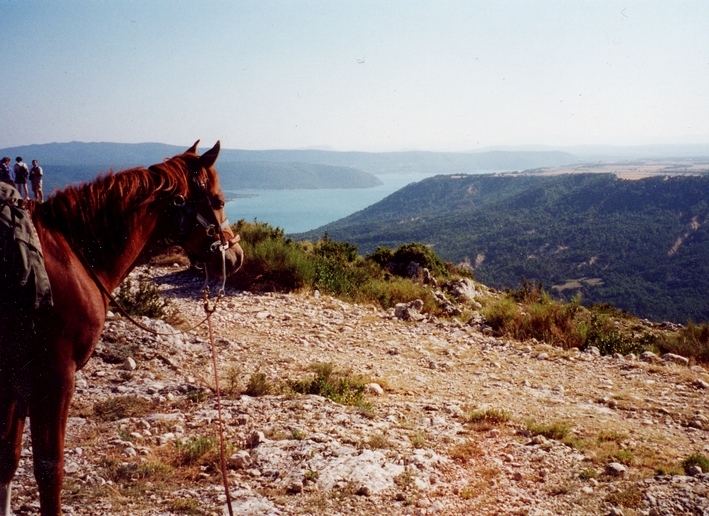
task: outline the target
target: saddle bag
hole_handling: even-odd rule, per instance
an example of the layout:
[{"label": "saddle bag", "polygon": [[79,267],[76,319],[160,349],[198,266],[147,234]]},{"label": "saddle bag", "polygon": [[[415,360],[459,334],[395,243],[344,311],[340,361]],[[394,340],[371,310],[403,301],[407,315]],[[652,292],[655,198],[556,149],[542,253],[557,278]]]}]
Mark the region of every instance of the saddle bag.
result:
[{"label": "saddle bag", "polygon": [[45,266],[40,243],[28,212],[24,207],[22,196],[14,187],[0,182],[0,305],[6,307],[10,305],[20,308],[38,308],[52,305],[51,289]]}]

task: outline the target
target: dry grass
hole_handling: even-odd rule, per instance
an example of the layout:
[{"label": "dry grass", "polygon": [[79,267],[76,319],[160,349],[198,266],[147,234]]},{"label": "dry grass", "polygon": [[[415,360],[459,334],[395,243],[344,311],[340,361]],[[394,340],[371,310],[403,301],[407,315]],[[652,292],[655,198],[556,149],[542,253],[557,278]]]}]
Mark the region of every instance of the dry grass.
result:
[{"label": "dry grass", "polygon": [[109,398],[102,402],[97,402],[93,407],[93,413],[100,419],[104,421],[114,421],[130,417],[143,417],[155,411],[154,403],[137,396],[117,396]]},{"label": "dry grass", "polygon": [[469,439],[464,442],[453,446],[449,451],[449,455],[452,459],[465,462],[470,459],[481,457],[484,453],[478,442]]}]

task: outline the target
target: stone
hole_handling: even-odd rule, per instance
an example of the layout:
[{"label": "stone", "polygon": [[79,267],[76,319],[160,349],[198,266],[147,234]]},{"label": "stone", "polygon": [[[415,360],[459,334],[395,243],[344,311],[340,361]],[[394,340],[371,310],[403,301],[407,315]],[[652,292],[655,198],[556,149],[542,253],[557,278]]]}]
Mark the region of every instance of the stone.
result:
[{"label": "stone", "polygon": [[420,321],[425,317],[420,312],[420,311],[424,304],[422,300],[417,299],[408,303],[400,303],[396,304],[394,314],[396,318],[406,321]]},{"label": "stone", "polygon": [[263,443],[267,441],[265,437],[264,432],[260,431],[255,431],[248,437],[247,442],[247,447],[254,448]]},{"label": "stone", "polygon": [[667,353],[662,356],[664,361],[671,362],[679,365],[688,366],[689,364],[689,359],[680,355],[675,354],[671,353]]},{"label": "stone", "polygon": [[626,466],[616,462],[612,462],[605,465],[605,473],[609,475],[609,476],[620,477],[624,476],[627,470]]},{"label": "stone", "polygon": [[644,352],[640,354],[639,358],[641,361],[648,362],[653,362],[658,360],[658,356],[654,352],[648,351],[644,351]]},{"label": "stone", "polygon": [[692,383],[695,387],[702,389],[709,389],[709,383],[700,378],[696,378]]},{"label": "stone", "polygon": [[122,367],[124,370],[129,371],[135,371],[137,368],[137,364],[135,360],[131,357],[126,357],[123,362]]},{"label": "stone", "polygon": [[377,383],[368,383],[370,384],[366,384],[365,388],[367,393],[372,394],[376,396],[380,396],[384,394],[384,389]]},{"label": "stone", "polygon": [[690,476],[694,477],[703,473],[703,471],[701,467],[694,465],[687,468],[687,474]]},{"label": "stone", "polygon": [[242,450],[231,455],[228,460],[228,465],[233,468],[240,469],[246,469],[252,464],[251,457],[248,451]]},{"label": "stone", "polygon": [[463,278],[449,282],[445,287],[445,289],[459,301],[464,302],[474,301],[474,299],[478,294],[474,282],[468,278]]}]

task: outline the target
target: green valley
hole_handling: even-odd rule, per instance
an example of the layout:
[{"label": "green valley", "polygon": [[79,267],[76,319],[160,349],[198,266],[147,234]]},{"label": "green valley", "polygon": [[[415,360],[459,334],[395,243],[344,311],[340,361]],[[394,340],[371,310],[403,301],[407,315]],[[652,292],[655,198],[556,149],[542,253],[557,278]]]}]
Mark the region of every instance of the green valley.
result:
[{"label": "green valley", "polygon": [[474,271],[477,280],[497,288],[517,288],[525,277],[528,281],[540,282],[557,297],[567,300],[580,293],[584,303],[608,303],[642,317],[679,322],[709,320],[709,201],[709,176],[664,176],[633,180],[622,180],[611,174],[572,174],[553,176],[503,174],[499,175],[458,175],[438,176],[410,185],[366,209],[311,232],[293,237],[315,239],[327,232],[330,239],[347,241],[358,246],[361,253],[370,253],[380,246],[394,247],[407,242],[422,242],[432,247],[446,261],[468,264]]}]

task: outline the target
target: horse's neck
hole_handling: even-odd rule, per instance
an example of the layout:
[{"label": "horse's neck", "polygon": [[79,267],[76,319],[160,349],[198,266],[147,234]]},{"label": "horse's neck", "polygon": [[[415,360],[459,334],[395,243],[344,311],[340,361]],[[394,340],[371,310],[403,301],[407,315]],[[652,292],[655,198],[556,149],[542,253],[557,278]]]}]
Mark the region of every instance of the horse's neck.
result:
[{"label": "horse's neck", "polygon": [[129,223],[134,229],[126,243],[123,252],[117,253],[112,259],[104,260],[104,263],[98,266],[99,270],[103,273],[106,286],[113,289],[138,265],[146,261],[144,257],[149,256],[148,248],[154,244],[154,236],[159,221],[155,213],[146,207],[134,216],[134,220]]},{"label": "horse's neck", "polygon": [[[122,222],[126,226],[122,228],[123,235],[118,243],[113,228],[103,228],[93,234],[93,238],[89,244],[82,245],[60,233],[54,237],[61,235],[69,249],[77,257],[84,268],[91,269],[90,276],[96,275],[104,287],[110,291],[114,290],[136,265],[140,264],[140,258],[145,255],[146,247],[154,244],[156,237],[155,233],[159,225],[159,211],[148,205],[137,208],[132,214],[127,214]],[[40,233],[44,231],[55,233],[52,229],[45,228],[35,213],[33,219]],[[101,219],[102,214],[100,210],[94,214],[97,220]],[[96,253],[97,250],[110,249],[112,252]],[[57,252],[63,252],[61,247],[55,248]],[[79,223],[74,220],[69,223]]]}]

